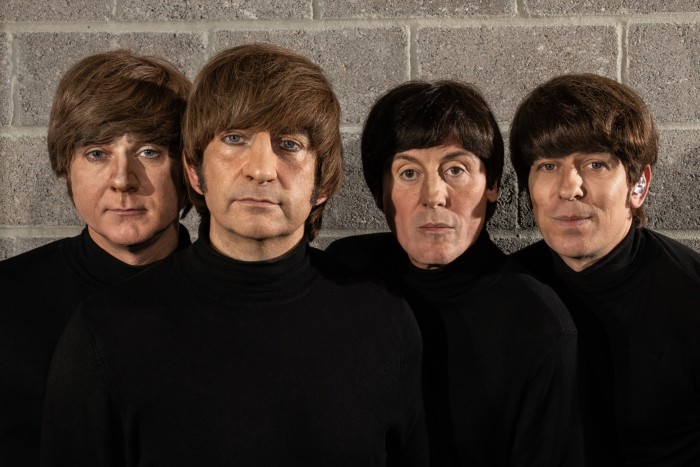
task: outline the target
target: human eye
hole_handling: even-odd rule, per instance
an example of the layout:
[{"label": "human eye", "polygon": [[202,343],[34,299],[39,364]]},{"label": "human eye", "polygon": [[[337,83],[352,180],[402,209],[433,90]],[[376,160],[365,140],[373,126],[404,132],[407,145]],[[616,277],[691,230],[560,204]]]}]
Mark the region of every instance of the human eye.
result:
[{"label": "human eye", "polygon": [[588,162],[588,166],[592,169],[597,170],[602,170],[608,167],[608,166],[605,162],[599,161],[593,161],[589,163]]},{"label": "human eye", "polygon": [[238,145],[242,143],[244,138],[240,135],[235,133],[229,133],[231,134],[226,134],[222,137],[222,141],[226,144],[233,145]]},{"label": "human eye", "polygon": [[452,166],[447,168],[446,173],[448,175],[454,176],[458,176],[466,172],[464,168],[459,166]]},{"label": "human eye", "polygon": [[282,139],[280,143],[281,148],[286,151],[294,151],[294,152],[302,150],[303,148],[302,144],[298,142],[291,139]]},{"label": "human eye", "polygon": [[106,155],[105,154],[104,152],[98,149],[91,149],[87,151],[86,150],[85,157],[89,160],[94,161],[98,161],[104,159]]},{"label": "human eye", "polygon": [[546,161],[545,162],[541,162],[536,165],[537,170],[543,172],[547,172],[555,170],[556,166],[556,164],[552,162]]},{"label": "human eye", "polygon": [[139,155],[150,159],[157,158],[160,154],[161,153],[158,149],[150,147],[145,147],[147,148],[144,148],[139,151]]},{"label": "human eye", "polygon": [[406,169],[399,172],[399,178],[403,179],[404,180],[414,180],[417,176],[417,172],[413,169]]}]

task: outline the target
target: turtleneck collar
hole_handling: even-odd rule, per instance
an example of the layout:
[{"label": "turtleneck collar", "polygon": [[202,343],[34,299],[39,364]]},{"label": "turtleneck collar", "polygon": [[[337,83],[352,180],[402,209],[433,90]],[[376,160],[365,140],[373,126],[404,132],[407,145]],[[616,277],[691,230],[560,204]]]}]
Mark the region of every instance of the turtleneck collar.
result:
[{"label": "turtleneck collar", "polygon": [[[130,277],[152,265],[132,266],[117,259],[98,246],[90,236],[86,226],[79,236],[73,238],[67,243],[64,252],[65,259],[78,276],[94,287],[100,288],[117,283]],[[180,224],[178,232],[178,245],[176,250],[184,249],[191,244],[189,235],[186,229]]]},{"label": "turtleneck collar", "polygon": [[265,261],[250,262],[235,260],[214,250],[209,242],[208,228],[200,226],[198,240],[181,257],[187,263],[183,265],[184,274],[197,284],[203,293],[208,293],[212,298],[229,303],[245,304],[249,303],[277,305],[298,299],[308,293],[317,274],[310,261],[308,240],[306,236],[291,250],[283,256]]},{"label": "turtleneck collar", "polygon": [[562,280],[576,289],[589,292],[596,291],[603,291],[607,289],[618,289],[635,286],[633,282],[629,281],[630,277],[636,273],[637,269],[635,262],[643,256],[639,253],[644,249],[645,239],[642,230],[633,223],[625,238],[607,255],[591,266],[579,272],[574,271],[562,260],[556,252],[550,250],[553,257],[555,274]]},{"label": "turtleneck collar", "polygon": [[490,276],[501,268],[507,259],[504,253],[493,244],[486,229],[482,230],[476,241],[465,252],[452,262],[440,268],[432,269],[422,269],[413,265],[404,252],[402,276],[404,283],[426,299],[439,301],[452,299],[471,292],[477,287],[487,283]]}]

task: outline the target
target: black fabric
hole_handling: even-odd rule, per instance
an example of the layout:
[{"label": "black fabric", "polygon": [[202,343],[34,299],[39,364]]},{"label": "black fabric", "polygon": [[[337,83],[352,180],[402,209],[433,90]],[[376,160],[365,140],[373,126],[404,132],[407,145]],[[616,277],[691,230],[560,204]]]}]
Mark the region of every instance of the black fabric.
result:
[{"label": "black fabric", "polygon": [[580,272],[573,271],[542,240],[522,250],[513,256],[555,289],[570,310],[578,328],[582,362],[586,421],[586,436],[591,465],[666,466],[700,466],[700,298],[700,255],[676,241],[649,230],[633,227],[622,243],[600,261]]},{"label": "black fabric", "polygon": [[304,241],[285,257],[265,262],[239,262],[214,252],[204,235],[191,248],[172,257],[119,288],[98,293],[82,305],[71,321],[55,352],[47,386],[42,451],[44,465],[99,466],[167,465],[248,466],[419,466],[427,464],[427,444],[420,388],[421,335],[405,300],[372,283],[351,280]]},{"label": "black fabric", "polygon": [[[0,262],[0,282],[3,293],[3,305],[0,314],[0,432],[0,466],[37,466],[39,461],[40,425],[45,383],[53,350],[69,318],[80,302],[97,291],[134,275],[146,268],[130,266],[109,255],[91,240],[86,228],[79,236],[63,239]],[[190,245],[189,235],[184,227],[180,226],[178,250]]]},{"label": "black fabric", "polygon": [[460,257],[443,268],[427,270],[414,267],[391,234],[376,234],[345,238],[332,243],[326,251],[355,270],[373,275],[399,289],[406,297],[417,318],[424,342],[423,386],[433,465],[484,466],[565,466],[582,465],[580,429],[575,402],[576,372],[576,330],[564,306],[549,288],[517,270],[491,241],[485,230],[473,245]]}]

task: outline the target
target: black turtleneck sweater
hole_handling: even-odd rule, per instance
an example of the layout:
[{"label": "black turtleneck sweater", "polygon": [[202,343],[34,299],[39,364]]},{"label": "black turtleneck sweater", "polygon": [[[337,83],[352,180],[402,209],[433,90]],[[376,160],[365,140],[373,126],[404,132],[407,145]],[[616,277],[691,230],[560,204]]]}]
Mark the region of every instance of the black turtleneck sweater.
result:
[{"label": "black turtleneck sweater", "polygon": [[119,287],[96,294],[78,309],[56,348],[47,386],[42,443],[42,465],[99,466],[165,465],[170,466],[420,466],[427,464],[427,447],[420,388],[421,335],[405,300],[374,284],[347,280],[321,251],[311,248],[305,241],[282,258],[264,262],[238,262],[213,251],[204,234],[191,248],[175,255]]},{"label": "black turtleneck sweater", "polygon": [[700,255],[679,243],[652,231],[633,227],[622,243],[600,261],[580,272],[573,271],[542,241],[515,253],[515,257],[556,290],[570,310],[578,328],[582,359],[585,408],[584,413],[588,414],[586,434],[592,467],[607,465],[687,467],[700,465]]},{"label": "black turtleneck sweater", "polygon": [[357,271],[374,275],[399,288],[407,299],[416,316],[424,341],[423,386],[433,465],[480,466],[564,466],[581,465],[581,439],[575,402],[576,368],[576,331],[565,308],[550,289],[514,268],[484,230],[475,243],[460,257],[443,268],[430,270],[415,268],[392,234],[375,234],[344,238],[330,245],[327,252]]},{"label": "black turtleneck sweater", "polygon": [[[2,308],[0,312],[0,421],[0,466],[37,466],[39,461],[40,427],[44,389],[50,361],[54,348],[70,316],[83,300],[97,291],[130,277],[146,268],[131,266],[116,259],[96,245],[85,228],[80,236],[60,240],[0,262],[0,283],[3,291]],[[181,225],[178,250],[191,244],[187,230]]]}]

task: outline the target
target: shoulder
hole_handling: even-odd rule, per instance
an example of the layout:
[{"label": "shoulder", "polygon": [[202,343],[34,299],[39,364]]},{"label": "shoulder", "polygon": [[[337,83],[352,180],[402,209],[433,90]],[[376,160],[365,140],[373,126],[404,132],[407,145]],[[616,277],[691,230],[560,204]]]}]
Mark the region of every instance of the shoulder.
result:
[{"label": "shoulder", "polygon": [[540,281],[544,283],[551,284],[554,279],[552,256],[552,251],[543,239],[509,255],[512,265],[522,271],[535,277]]},{"label": "shoulder", "polygon": [[378,278],[385,282],[393,282],[396,277],[396,269],[403,259],[401,256],[403,252],[392,234],[387,232],[347,237],[337,240],[326,248],[325,254],[334,261],[343,265],[352,272],[366,276]]},{"label": "shoulder", "polygon": [[[0,261],[0,274],[13,273],[20,273],[27,270],[33,273],[40,271],[44,271],[48,268],[62,267],[63,263],[61,260],[64,246],[74,240],[72,238],[63,238],[31,250],[10,258]],[[42,269],[36,270],[37,266]]]},{"label": "shoulder", "polygon": [[[192,292],[184,281],[174,258],[177,255],[173,255],[122,281],[96,292],[83,302],[82,306],[84,319],[88,322],[95,317],[102,321],[110,318],[117,322],[131,314],[139,314],[139,309],[150,308],[155,308],[178,302],[185,292]],[[115,314],[114,318],[110,314]]]},{"label": "shoulder", "polygon": [[[342,289],[337,293],[350,294],[352,301],[368,299],[373,302],[382,298],[390,300],[403,299],[400,291],[375,266],[380,262],[370,250],[364,249],[357,250],[353,248],[345,251],[342,244],[330,251],[311,249],[310,255],[312,264],[318,271],[324,280],[331,282],[333,286]],[[335,242],[346,244],[362,245],[362,239],[358,242],[356,237],[348,237]],[[351,253],[356,251],[355,256]],[[373,243],[374,239],[369,242]]]},{"label": "shoulder", "polygon": [[[510,257],[508,261],[502,268],[502,282],[500,288],[507,291],[504,295],[505,299],[518,304],[527,319],[532,321],[533,327],[537,323],[544,328],[556,333],[576,334],[576,328],[573,320],[566,306],[554,289],[534,275],[529,269]],[[548,250],[545,254],[549,255]]]},{"label": "shoulder", "polygon": [[659,248],[665,256],[682,266],[697,270],[700,268],[700,253],[685,245],[679,241],[649,229],[643,228],[642,232],[646,239],[650,244]]},{"label": "shoulder", "polygon": [[392,234],[388,232],[352,236],[342,238],[333,242],[326,248],[325,252],[331,257],[350,266],[358,266],[366,264],[370,262],[393,244],[394,238]]},{"label": "shoulder", "polygon": [[533,266],[542,263],[550,254],[550,250],[544,240],[539,240],[509,255],[511,259],[525,267]]}]

